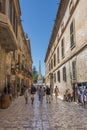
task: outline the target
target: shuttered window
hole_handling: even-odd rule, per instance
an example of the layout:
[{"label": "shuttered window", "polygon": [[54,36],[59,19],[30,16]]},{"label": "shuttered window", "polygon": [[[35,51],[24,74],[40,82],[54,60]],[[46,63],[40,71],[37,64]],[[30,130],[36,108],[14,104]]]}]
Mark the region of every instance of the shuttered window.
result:
[{"label": "shuttered window", "polygon": [[66,81],[66,67],[63,67],[63,81]]},{"label": "shuttered window", "polygon": [[64,37],[61,42],[61,53],[63,59],[64,57]]},{"label": "shuttered window", "polygon": [[57,79],[59,83],[60,81],[60,71],[57,71]]},{"label": "shuttered window", "polygon": [[76,80],[76,61],[73,61],[72,64],[72,79],[75,80]]},{"label": "shuttered window", "polygon": [[74,28],[74,22],[73,20],[70,26],[70,43],[71,49],[75,44],[75,35],[74,31],[75,33]]}]

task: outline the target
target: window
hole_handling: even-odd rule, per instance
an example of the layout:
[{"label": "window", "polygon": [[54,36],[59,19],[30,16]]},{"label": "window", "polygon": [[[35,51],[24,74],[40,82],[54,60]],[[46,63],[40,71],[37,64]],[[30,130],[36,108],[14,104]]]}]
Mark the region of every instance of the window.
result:
[{"label": "window", "polygon": [[49,72],[50,70],[50,62],[49,64]]},{"label": "window", "polygon": [[58,64],[60,62],[59,57],[59,46],[57,49],[57,58]]},{"label": "window", "polygon": [[61,53],[63,59],[64,57],[64,39],[63,37],[61,44],[61,52],[62,54]]},{"label": "window", "polygon": [[11,24],[12,22],[12,0],[9,0],[8,5],[8,17],[9,17]]},{"label": "window", "polygon": [[74,27],[74,22],[73,20],[70,26],[70,37],[71,49],[75,44],[75,40]]},{"label": "window", "polygon": [[49,72],[51,69],[51,63],[49,63]]},{"label": "window", "polygon": [[16,12],[13,4],[13,21],[12,25],[13,23],[13,28],[16,35],[17,38],[17,19]]},{"label": "window", "polygon": [[76,80],[76,61],[73,61],[72,64],[72,79],[75,80]]},{"label": "window", "polygon": [[14,4],[12,0],[9,0],[8,5],[8,16],[11,23],[13,27],[14,32],[15,32],[17,38],[17,29],[18,23],[16,13]]},{"label": "window", "polygon": [[20,64],[20,55],[18,53],[18,64]]},{"label": "window", "polygon": [[14,32],[15,30],[15,9],[13,4],[13,24],[12,22],[13,26]]},{"label": "window", "polygon": [[63,33],[64,29],[64,22],[62,22],[61,26],[61,30]]},{"label": "window", "polygon": [[56,54],[54,54],[54,68],[56,65]]},{"label": "window", "polygon": [[18,27],[18,24],[17,17],[16,15],[15,22],[15,32],[17,38]]},{"label": "window", "polygon": [[69,7],[70,15],[71,15],[74,9],[74,4],[73,0],[71,0],[70,3]]},{"label": "window", "polygon": [[6,0],[0,0],[0,11],[1,13],[5,13],[5,8]]},{"label": "window", "polygon": [[57,35],[58,41],[59,43],[59,32]]},{"label": "window", "polygon": [[66,81],[66,67],[63,67],[63,81]]},{"label": "window", "polygon": [[15,61],[15,51],[13,51],[13,58]]},{"label": "window", "polygon": [[56,84],[56,73],[54,73],[54,81]]},{"label": "window", "polygon": [[60,71],[57,71],[57,79],[60,83]]},{"label": "window", "polygon": [[53,69],[53,59],[51,59],[51,69]]}]

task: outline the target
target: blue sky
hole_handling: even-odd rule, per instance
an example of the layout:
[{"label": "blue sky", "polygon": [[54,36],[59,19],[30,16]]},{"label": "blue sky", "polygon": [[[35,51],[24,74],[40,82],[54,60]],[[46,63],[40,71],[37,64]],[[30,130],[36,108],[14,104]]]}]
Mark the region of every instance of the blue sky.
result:
[{"label": "blue sky", "polygon": [[36,68],[38,72],[39,66],[39,59],[41,62],[41,69],[42,75],[45,75],[45,66],[44,61],[47,49],[50,39],[52,33],[53,27],[57,12],[58,6],[58,4],[59,0],[20,0],[21,12],[21,17],[22,23],[24,30],[24,32],[28,34],[30,40],[32,56],[33,62],[33,64]]}]

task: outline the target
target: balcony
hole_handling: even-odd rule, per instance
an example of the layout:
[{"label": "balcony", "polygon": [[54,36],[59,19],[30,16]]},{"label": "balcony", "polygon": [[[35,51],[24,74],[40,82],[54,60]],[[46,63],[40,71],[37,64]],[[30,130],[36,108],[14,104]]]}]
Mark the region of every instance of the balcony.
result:
[{"label": "balcony", "polygon": [[11,51],[17,49],[17,40],[12,27],[9,20],[6,15],[4,15],[0,13],[0,43],[6,50]]},{"label": "balcony", "polygon": [[6,49],[6,51],[12,51],[17,49],[17,38],[12,25],[9,19],[9,18],[6,13],[5,7],[6,7],[5,3],[3,4],[4,3],[0,3],[0,44],[2,47]]}]

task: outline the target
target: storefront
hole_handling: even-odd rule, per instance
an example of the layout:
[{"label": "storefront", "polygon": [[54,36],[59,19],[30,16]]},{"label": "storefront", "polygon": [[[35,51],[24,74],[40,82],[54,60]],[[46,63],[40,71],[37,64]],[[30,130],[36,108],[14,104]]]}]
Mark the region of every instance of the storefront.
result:
[{"label": "storefront", "polygon": [[79,90],[81,94],[83,91],[85,92],[87,88],[87,82],[82,82],[84,83],[77,83],[73,84],[73,97],[75,102],[78,102],[79,96]]}]

